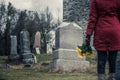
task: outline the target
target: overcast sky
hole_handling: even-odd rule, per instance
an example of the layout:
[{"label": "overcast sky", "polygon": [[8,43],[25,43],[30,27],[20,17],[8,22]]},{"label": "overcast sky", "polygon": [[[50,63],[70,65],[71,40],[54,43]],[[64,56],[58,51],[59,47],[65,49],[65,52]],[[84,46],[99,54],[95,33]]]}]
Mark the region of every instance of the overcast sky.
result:
[{"label": "overcast sky", "polygon": [[[62,10],[63,6],[62,8],[63,4],[62,5],[63,1],[64,0],[4,0],[6,3],[6,5],[9,1],[10,2],[18,9],[23,9],[21,10],[28,9],[29,10],[40,11],[44,9],[48,6],[52,12],[55,18],[57,18],[59,14],[60,17],[62,17],[63,9]],[[0,2],[3,1],[3,0],[0,0]]]}]

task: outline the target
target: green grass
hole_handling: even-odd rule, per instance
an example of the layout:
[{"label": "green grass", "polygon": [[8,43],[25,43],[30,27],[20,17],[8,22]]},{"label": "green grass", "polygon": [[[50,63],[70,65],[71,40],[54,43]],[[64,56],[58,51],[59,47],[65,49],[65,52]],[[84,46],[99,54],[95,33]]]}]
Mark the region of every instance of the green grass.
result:
[{"label": "green grass", "polygon": [[0,68],[0,72],[2,72],[2,78],[6,80],[96,80],[96,75],[95,74],[85,73],[66,73],[62,74],[58,73],[42,72],[38,69],[17,69],[19,70],[13,69],[3,69],[1,70]]},{"label": "green grass", "polygon": [[7,56],[0,56],[0,63],[5,62],[5,61],[7,58]]},{"label": "green grass", "polygon": [[[90,72],[82,73],[76,73],[78,72],[74,73],[56,73],[50,72],[50,68],[47,66],[42,66],[36,65],[38,66],[34,68],[24,69],[26,68],[20,69],[11,69],[13,68],[3,69],[4,68],[0,67],[0,80],[96,80],[96,76],[95,69],[96,66],[95,65],[92,67]],[[45,61],[51,61],[52,59],[52,55],[40,54],[41,55],[36,55],[38,62]],[[0,58],[0,62],[4,62],[7,58],[8,57],[1,56]],[[20,65],[14,65],[18,67]],[[91,60],[89,57],[88,61]],[[35,65],[37,64],[33,65],[33,66],[37,66]]]},{"label": "green grass", "polygon": [[38,61],[48,61],[52,60],[52,55],[42,54],[36,54],[36,57]]}]

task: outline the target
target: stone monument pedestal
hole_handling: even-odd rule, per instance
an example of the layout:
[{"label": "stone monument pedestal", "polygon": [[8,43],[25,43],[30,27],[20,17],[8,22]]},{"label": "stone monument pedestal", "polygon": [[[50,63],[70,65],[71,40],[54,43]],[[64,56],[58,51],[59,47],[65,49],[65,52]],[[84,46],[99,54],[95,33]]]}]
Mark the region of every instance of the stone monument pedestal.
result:
[{"label": "stone monument pedestal", "polygon": [[88,61],[87,62],[85,58],[81,59],[78,56],[76,50],[77,45],[82,44],[83,40],[83,31],[77,24],[73,23],[63,23],[56,29],[55,46],[56,50],[53,53],[53,59],[52,66],[53,70],[58,71],[64,71],[71,72],[76,71],[83,72],[87,71],[90,67],[90,63]]},{"label": "stone monument pedestal", "polygon": [[61,71],[59,70],[63,71],[67,71],[70,72],[77,71],[82,72],[87,71],[90,67],[89,68],[90,63],[87,61],[85,61],[85,58],[81,59],[77,56],[76,50],[68,49],[57,49],[59,50],[55,50],[53,54],[53,67],[55,71]]}]

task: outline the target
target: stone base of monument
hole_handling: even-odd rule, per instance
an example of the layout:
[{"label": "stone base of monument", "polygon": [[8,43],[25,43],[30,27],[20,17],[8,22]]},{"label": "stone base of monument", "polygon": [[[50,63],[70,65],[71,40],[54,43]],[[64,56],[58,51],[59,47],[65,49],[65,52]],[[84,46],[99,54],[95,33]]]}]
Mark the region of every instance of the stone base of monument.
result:
[{"label": "stone base of monument", "polygon": [[17,54],[11,54],[8,56],[8,60],[7,58],[6,63],[11,64],[12,64],[16,65],[21,63],[20,56]]},{"label": "stone base of monument", "polygon": [[36,63],[35,59],[35,55],[31,53],[25,53],[23,54],[22,55],[22,60],[24,64],[31,64]]},{"label": "stone base of monument", "polygon": [[72,60],[56,59],[58,60],[54,60],[52,64],[53,64],[53,70],[56,71],[70,72],[85,72],[89,70],[90,68],[90,63],[88,61],[84,61]]},{"label": "stone base of monument", "polygon": [[72,49],[58,49],[54,51],[53,54],[53,60],[58,59],[72,60],[80,60],[78,61],[82,60],[85,60],[85,58],[79,58],[77,54],[76,50]]},{"label": "stone base of monument", "polygon": [[57,71],[61,71],[74,72],[72,71],[84,72],[88,71],[90,68],[90,63],[89,62],[84,59],[86,58],[80,59],[77,55],[76,50],[70,49],[57,49],[59,50],[55,50],[53,53],[53,61],[51,65],[52,66],[52,70]]},{"label": "stone base of monument", "polygon": [[20,59],[20,56],[17,54],[11,54],[8,56],[8,60],[12,61],[10,60],[16,60]]}]

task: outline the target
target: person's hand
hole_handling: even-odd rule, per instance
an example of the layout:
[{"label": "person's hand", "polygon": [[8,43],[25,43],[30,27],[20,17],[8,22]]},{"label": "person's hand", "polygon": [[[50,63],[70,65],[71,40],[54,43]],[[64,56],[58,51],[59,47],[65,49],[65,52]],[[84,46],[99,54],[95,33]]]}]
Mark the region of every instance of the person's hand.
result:
[{"label": "person's hand", "polygon": [[85,44],[89,46],[90,44],[90,38],[91,36],[90,35],[86,35],[85,42]]}]

